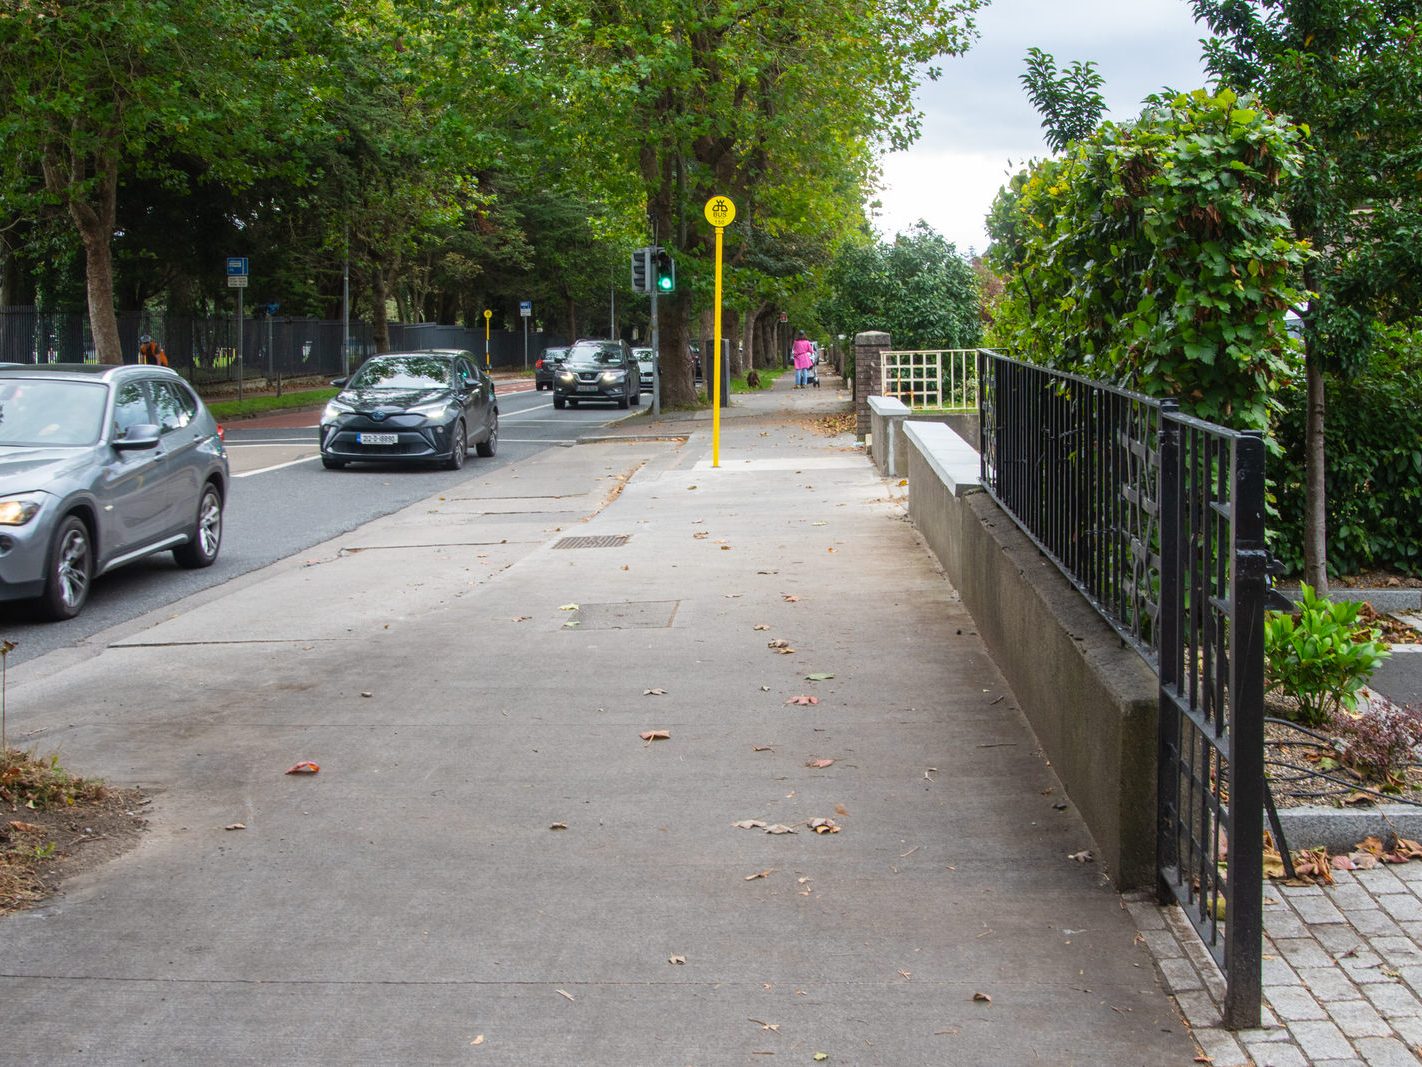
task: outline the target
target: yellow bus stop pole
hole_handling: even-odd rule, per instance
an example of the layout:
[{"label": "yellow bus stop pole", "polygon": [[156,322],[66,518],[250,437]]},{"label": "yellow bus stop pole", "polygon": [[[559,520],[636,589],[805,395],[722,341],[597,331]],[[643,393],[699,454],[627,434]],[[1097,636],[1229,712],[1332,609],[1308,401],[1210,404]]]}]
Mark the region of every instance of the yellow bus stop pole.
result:
[{"label": "yellow bus stop pole", "polygon": [[721,331],[722,327],[723,231],[735,219],[735,207],[728,197],[714,196],[705,204],[704,214],[715,230],[713,344],[713,443],[712,468],[719,468],[720,404],[721,400],[722,358]]}]

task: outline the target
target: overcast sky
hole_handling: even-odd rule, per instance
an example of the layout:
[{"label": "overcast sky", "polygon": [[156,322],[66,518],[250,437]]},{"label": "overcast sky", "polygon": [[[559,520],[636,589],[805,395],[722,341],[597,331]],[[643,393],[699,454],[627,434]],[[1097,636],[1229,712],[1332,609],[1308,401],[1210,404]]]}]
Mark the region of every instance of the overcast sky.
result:
[{"label": "overcast sky", "polygon": [[924,84],[917,99],[925,117],[922,137],[908,152],[889,154],[884,163],[885,188],[875,222],[888,238],[922,218],[966,253],[970,247],[981,252],[988,242],[982,225],[997,189],[1027,160],[1049,154],[1037,115],[1019,82],[1029,46],[1054,54],[1059,70],[1073,61],[1094,60],[1103,77],[1108,118],[1122,122],[1139,114],[1142,98],[1165,87],[1187,91],[1205,85],[1199,40],[1206,33],[1195,23],[1187,0],[995,0],[978,17],[979,39],[965,56],[944,61],[942,79]]}]

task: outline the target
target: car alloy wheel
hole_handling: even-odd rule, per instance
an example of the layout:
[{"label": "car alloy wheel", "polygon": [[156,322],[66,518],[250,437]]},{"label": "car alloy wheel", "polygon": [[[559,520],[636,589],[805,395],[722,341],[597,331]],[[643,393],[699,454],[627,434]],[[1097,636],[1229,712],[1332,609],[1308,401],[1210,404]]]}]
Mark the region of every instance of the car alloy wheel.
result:
[{"label": "car alloy wheel", "polygon": [[216,560],[221,543],[222,531],[223,501],[216,487],[209,482],[205,487],[199,503],[195,524],[188,542],[172,551],[179,566],[196,569],[209,566]]},{"label": "car alloy wheel", "polygon": [[445,468],[451,470],[459,470],[463,467],[467,452],[467,431],[465,423],[461,420],[454,425],[452,432],[451,452],[444,464]]},{"label": "car alloy wheel", "polygon": [[43,596],[43,612],[50,618],[58,620],[73,618],[79,614],[87,600],[92,580],[94,564],[92,547],[87,526],[78,516],[69,515],[60,525],[55,535],[51,557],[50,571]]},{"label": "car alloy wheel", "polygon": [[497,410],[493,412],[492,421],[488,436],[485,441],[476,444],[476,454],[483,458],[489,458],[494,456],[497,450],[498,432],[499,427]]}]

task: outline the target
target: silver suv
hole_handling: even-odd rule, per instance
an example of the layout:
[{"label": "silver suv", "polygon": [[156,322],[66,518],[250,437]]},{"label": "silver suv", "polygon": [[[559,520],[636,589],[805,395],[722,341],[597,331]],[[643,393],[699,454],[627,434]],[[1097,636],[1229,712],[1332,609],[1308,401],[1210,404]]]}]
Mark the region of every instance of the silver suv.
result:
[{"label": "silver suv", "polygon": [[209,567],[218,556],[230,472],[220,429],[198,396],[176,372],[158,366],[53,364],[40,366],[0,366],[0,602],[38,598],[41,612],[52,619],[71,619],[85,606],[92,580],[110,569],[170,549],[179,565],[191,568]]}]

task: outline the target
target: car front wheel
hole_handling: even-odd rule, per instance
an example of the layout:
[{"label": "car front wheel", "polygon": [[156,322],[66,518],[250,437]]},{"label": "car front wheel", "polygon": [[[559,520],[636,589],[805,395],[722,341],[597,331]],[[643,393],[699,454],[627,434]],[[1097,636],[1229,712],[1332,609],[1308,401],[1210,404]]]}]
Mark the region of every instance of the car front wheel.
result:
[{"label": "car front wheel", "polygon": [[77,616],[87,601],[93,576],[94,561],[92,544],[86,524],[78,516],[72,515],[63,520],[56,531],[52,544],[46,584],[41,600],[43,615],[54,620],[64,620]]},{"label": "car front wheel", "polygon": [[459,421],[454,428],[450,454],[444,462],[443,466],[449,470],[459,470],[463,467],[467,453],[467,431],[464,421]]},{"label": "car front wheel", "polygon": [[494,457],[497,449],[498,431],[498,414],[496,410],[493,414],[491,424],[487,438],[483,441],[476,444],[476,452],[479,457],[486,458]]},{"label": "car front wheel", "polygon": [[216,559],[220,548],[222,533],[223,505],[222,497],[215,486],[210,483],[205,486],[198,506],[196,520],[187,543],[174,549],[173,556],[180,566],[192,569],[204,568],[211,565]]},{"label": "car front wheel", "polygon": [[566,403],[565,398],[555,394],[553,401],[554,408],[560,410],[564,408]]}]

